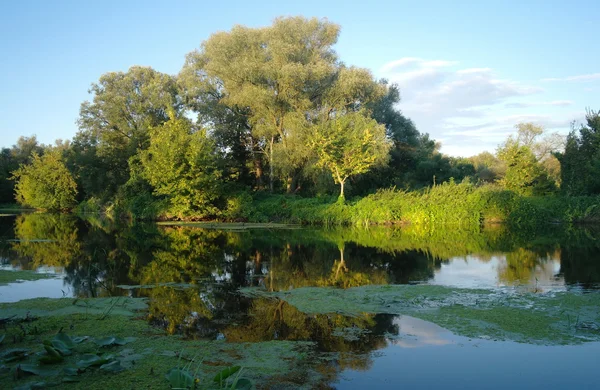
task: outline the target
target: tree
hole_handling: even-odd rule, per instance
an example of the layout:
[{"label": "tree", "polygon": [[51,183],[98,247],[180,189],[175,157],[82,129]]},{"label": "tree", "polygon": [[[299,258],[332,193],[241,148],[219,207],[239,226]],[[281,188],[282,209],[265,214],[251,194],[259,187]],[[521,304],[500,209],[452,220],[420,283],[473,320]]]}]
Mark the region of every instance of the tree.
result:
[{"label": "tree", "polygon": [[15,201],[14,192],[14,181],[11,180],[12,172],[18,169],[21,164],[27,164],[31,162],[31,157],[33,153],[42,154],[44,151],[44,145],[39,144],[35,135],[28,137],[19,137],[16,144],[9,148],[3,148],[0,152],[0,203],[11,203]]},{"label": "tree", "polygon": [[221,175],[217,165],[214,143],[207,136],[203,129],[195,129],[187,118],[178,117],[172,110],[170,120],[161,126],[150,129],[150,147],[139,154],[143,170],[142,175],[153,186],[155,196],[164,197],[170,202],[169,213],[180,218],[191,214],[201,217],[214,216],[218,211],[214,203],[220,195],[220,183]]},{"label": "tree", "polygon": [[367,172],[375,165],[386,161],[390,145],[385,136],[385,127],[379,124],[373,119],[368,117],[362,112],[347,114],[315,126],[310,144],[318,156],[318,165],[330,170],[335,182],[340,185],[340,199],[344,199],[344,184],[349,177]]},{"label": "tree", "polygon": [[565,148],[564,152],[555,154],[560,162],[562,183],[561,188],[563,192],[569,195],[588,195],[600,193],[600,111],[588,110],[586,117],[586,123],[580,126],[578,132],[573,128],[567,137]]},{"label": "tree", "polygon": [[149,128],[159,126],[169,119],[168,110],[181,111],[182,107],[175,78],[147,67],[133,66],[126,72],[110,72],[101,76],[99,82],[92,85],[89,91],[93,96],[93,100],[84,102],[81,106],[78,123],[80,130],[74,142],[74,150],[84,156],[71,155],[69,163],[77,176],[94,182],[82,185],[85,190],[94,191],[85,195],[108,198],[116,193],[117,188],[129,180],[128,160],[139,151],[147,148],[149,144]]},{"label": "tree", "polygon": [[268,161],[270,188],[274,189],[275,174],[279,172],[283,176],[288,193],[294,191],[302,169],[310,160],[312,152],[307,146],[312,125],[316,122],[327,120],[346,111],[357,111],[383,94],[385,88],[377,84],[368,70],[344,66],[339,62],[333,46],[337,41],[340,27],[325,20],[292,17],[276,19],[271,26],[260,28],[236,26],[230,31],[213,34],[202,46],[200,50],[190,53],[180,76],[187,87],[186,97],[195,103],[208,101],[205,96],[218,94],[220,103],[227,105],[233,111],[246,112],[251,136],[246,138],[251,151],[260,150]]},{"label": "tree", "polygon": [[500,160],[505,163],[506,167],[505,175],[498,182],[505,188],[516,192],[523,195],[544,194],[554,190],[554,182],[549,179],[547,174],[540,165],[530,147],[525,145],[521,145],[517,139],[510,137],[503,145],[499,147],[497,155]]},{"label": "tree", "polygon": [[58,151],[51,151],[46,153],[41,157],[37,154],[32,154],[32,162],[27,165],[22,165],[19,169],[14,172],[13,178],[16,182],[15,190],[17,202],[24,205],[40,209],[51,210],[66,210],[70,209],[76,205],[77,186],[71,174],[65,165]]}]

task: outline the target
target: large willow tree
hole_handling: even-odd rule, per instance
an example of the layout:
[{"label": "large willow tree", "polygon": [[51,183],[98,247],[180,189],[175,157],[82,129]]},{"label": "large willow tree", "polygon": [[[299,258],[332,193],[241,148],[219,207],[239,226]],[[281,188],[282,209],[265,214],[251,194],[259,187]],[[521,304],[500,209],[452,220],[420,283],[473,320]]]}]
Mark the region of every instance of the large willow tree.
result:
[{"label": "large willow tree", "polygon": [[266,157],[269,167],[270,187],[272,191],[276,174],[281,175],[289,192],[294,191],[300,171],[315,157],[308,145],[313,126],[348,112],[360,110],[366,105],[382,97],[386,90],[385,85],[376,81],[368,70],[344,66],[338,59],[333,47],[337,41],[340,29],[338,25],[316,18],[291,17],[276,19],[271,26],[260,28],[236,26],[230,31],[215,33],[201,45],[200,49],[189,54],[185,65],[180,75],[180,80],[185,89],[185,95],[192,107],[199,111],[203,105],[213,104],[216,97],[220,103],[230,108],[230,113],[237,113],[247,118],[248,132],[242,139],[253,151],[258,150]]}]

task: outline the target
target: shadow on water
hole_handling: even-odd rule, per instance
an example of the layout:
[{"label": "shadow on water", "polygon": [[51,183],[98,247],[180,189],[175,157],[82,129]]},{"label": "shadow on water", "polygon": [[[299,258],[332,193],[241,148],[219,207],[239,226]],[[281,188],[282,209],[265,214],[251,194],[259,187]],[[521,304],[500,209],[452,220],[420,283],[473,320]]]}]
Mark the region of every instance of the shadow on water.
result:
[{"label": "shadow on water", "polygon": [[[321,361],[318,369],[339,387],[346,387],[345,377],[358,386],[366,378],[352,372],[373,370],[373,375],[391,363],[375,351],[406,360],[404,350],[436,346],[460,353],[458,345],[473,345],[467,338],[458,339],[445,329],[423,320],[388,314],[352,314],[345,313],[305,314],[284,300],[271,297],[247,297],[236,292],[242,287],[256,287],[273,292],[309,287],[348,288],[371,285],[426,284],[463,288],[500,288],[504,286],[534,292],[596,289],[600,283],[600,231],[590,227],[576,229],[558,226],[534,233],[511,231],[500,225],[482,228],[478,231],[420,227],[352,229],[311,229],[275,230],[265,229],[213,230],[182,226],[159,226],[151,224],[116,225],[93,218],[84,220],[63,214],[26,214],[0,218],[0,258],[4,270],[51,270],[61,278],[19,282],[20,288],[42,296],[102,297],[123,295],[149,298],[149,322],[171,334],[179,333],[188,338],[224,339],[230,342],[259,342],[275,340],[313,341],[323,357],[336,353],[335,359]],[[5,301],[9,290],[18,295],[17,283],[0,284],[0,302]],[[400,383],[394,380],[381,386]]]}]

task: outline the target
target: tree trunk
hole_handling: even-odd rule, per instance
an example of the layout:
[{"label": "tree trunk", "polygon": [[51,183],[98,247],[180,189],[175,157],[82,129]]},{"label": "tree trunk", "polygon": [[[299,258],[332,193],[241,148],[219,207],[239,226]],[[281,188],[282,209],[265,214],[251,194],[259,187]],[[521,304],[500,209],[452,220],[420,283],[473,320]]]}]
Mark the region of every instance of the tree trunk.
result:
[{"label": "tree trunk", "polygon": [[340,180],[340,193],[339,198],[343,200],[344,198],[345,200],[344,189],[345,179],[344,181]]},{"label": "tree trunk", "polygon": [[262,189],[263,187],[263,171],[262,162],[260,158],[256,156],[254,156],[254,160],[253,162],[256,180],[256,185],[258,189]]},{"label": "tree trunk", "polygon": [[274,176],[273,155],[274,137],[273,135],[270,141],[269,160],[269,166],[270,170],[269,175],[270,182],[269,184],[270,188],[270,192],[273,193],[274,189]]}]

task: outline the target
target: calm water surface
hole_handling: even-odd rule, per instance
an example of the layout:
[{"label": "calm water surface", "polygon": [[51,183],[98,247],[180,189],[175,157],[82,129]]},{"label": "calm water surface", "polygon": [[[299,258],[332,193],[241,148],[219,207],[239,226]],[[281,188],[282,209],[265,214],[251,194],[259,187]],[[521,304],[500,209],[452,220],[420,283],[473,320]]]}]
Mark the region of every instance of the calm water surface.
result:
[{"label": "calm water surface", "polygon": [[340,337],[332,320],[322,321],[319,316],[306,315],[283,301],[247,298],[236,292],[241,287],[261,287],[270,291],[283,291],[306,286],[344,288],[367,285],[424,284],[518,292],[587,292],[595,294],[600,282],[600,231],[590,227],[578,228],[553,227],[543,231],[514,232],[500,225],[478,230],[405,228],[335,229],[237,229],[221,230],[142,224],[121,227],[95,219],[84,221],[68,215],[30,214],[0,217],[0,270],[22,269],[53,274],[49,279],[0,285],[0,303],[38,297],[72,297],[127,296],[148,297],[150,301],[150,322],[170,333],[180,333],[192,338],[224,339],[230,342],[281,340],[315,341],[322,354],[343,353],[345,358],[337,360],[324,386],[339,388],[491,388],[598,388],[594,370],[600,360],[600,344],[596,342],[571,346],[536,345],[461,337],[432,323],[408,316],[377,314],[365,322],[352,317],[342,318],[348,329],[361,329],[357,337]]}]

